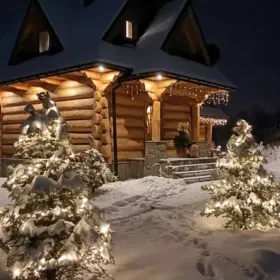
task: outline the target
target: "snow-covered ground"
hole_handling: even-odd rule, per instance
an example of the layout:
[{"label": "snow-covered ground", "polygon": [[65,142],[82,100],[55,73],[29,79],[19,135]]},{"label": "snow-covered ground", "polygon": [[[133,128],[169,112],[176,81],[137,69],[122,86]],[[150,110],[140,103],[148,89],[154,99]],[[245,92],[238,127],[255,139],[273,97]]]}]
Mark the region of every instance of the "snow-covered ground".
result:
[{"label": "snow-covered ground", "polygon": [[209,279],[216,280],[243,280],[247,279],[260,280],[269,279],[273,280],[280,279],[280,230],[275,230],[267,233],[257,232],[235,232],[223,230],[223,220],[215,218],[204,218],[200,217],[200,211],[208,197],[207,193],[201,191],[201,183],[186,186],[183,182],[176,180],[151,177],[142,179],[110,184],[102,188],[102,194],[93,201],[106,211],[112,228],[117,232],[114,239],[115,245],[114,255],[116,259],[116,265],[110,270],[116,279],[127,280],[140,280],[144,279],[163,280]]},{"label": "snow-covered ground", "polygon": [[[235,232],[223,230],[223,220],[219,218],[208,218],[200,216],[200,212],[209,195],[201,190],[201,183],[186,186],[182,181],[155,177],[147,177],[142,179],[114,183],[106,185],[101,188],[97,197],[92,201],[105,211],[112,228],[116,233],[113,240],[115,245],[113,254],[116,260],[116,265],[109,268],[116,280],[141,280],[145,279],[158,280],[258,280],[280,280],[280,230],[275,230],[265,233],[256,231],[250,232]],[[279,175],[280,157],[270,161],[265,167]],[[2,193],[1,189],[0,203],[7,204],[7,194]]]}]

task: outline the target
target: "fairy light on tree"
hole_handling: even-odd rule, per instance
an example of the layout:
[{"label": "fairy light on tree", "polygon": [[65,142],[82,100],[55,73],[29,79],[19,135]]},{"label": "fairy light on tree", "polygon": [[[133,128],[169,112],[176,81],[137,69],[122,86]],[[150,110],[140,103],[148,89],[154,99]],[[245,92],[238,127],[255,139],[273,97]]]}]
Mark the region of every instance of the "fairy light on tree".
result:
[{"label": "fairy light on tree", "polygon": [[217,173],[224,179],[202,187],[202,189],[208,191],[211,195],[211,199],[206,205],[201,214],[208,216],[212,215],[225,217],[227,220],[225,227],[231,229],[250,230],[254,229],[263,230],[267,230],[271,228],[280,226],[279,220],[280,204],[280,187],[275,181],[274,176],[266,172],[262,165],[264,158],[259,149],[252,135],[252,128],[245,120],[239,120],[233,130],[234,132],[227,144],[228,152],[228,156],[225,158],[218,159],[217,166]]},{"label": "fairy light on tree", "polygon": [[[93,191],[104,183],[116,179],[105,163],[100,153],[93,149],[88,150],[85,156],[72,153],[71,144],[64,121],[55,119],[43,125],[46,116],[59,116],[59,112],[50,99],[48,93],[40,94],[42,101],[50,105],[44,113],[36,114],[32,111],[32,116],[27,119],[23,126],[24,133],[17,142],[16,157],[29,159],[16,167],[8,167],[8,181],[2,186],[9,191],[13,204],[0,211],[0,225],[1,229],[0,246],[7,254],[7,264],[13,279],[53,280],[58,279],[107,279],[107,273],[103,265],[115,262],[111,254],[111,236],[112,232],[102,212],[88,200],[88,191]],[[41,120],[40,128],[44,127],[44,131],[38,129],[37,119]]]},{"label": "fairy light on tree", "polygon": [[57,157],[53,156],[46,161],[35,160],[26,165],[20,165],[14,169],[5,186],[10,191],[14,206],[5,208],[0,215],[3,235],[0,241],[0,246],[7,254],[7,267],[11,270],[13,279],[93,279],[104,279],[107,274],[102,265],[115,262],[110,253],[111,249],[111,236],[112,232],[101,211],[88,200],[85,184],[82,180],[73,170],[72,164],[65,149]]}]

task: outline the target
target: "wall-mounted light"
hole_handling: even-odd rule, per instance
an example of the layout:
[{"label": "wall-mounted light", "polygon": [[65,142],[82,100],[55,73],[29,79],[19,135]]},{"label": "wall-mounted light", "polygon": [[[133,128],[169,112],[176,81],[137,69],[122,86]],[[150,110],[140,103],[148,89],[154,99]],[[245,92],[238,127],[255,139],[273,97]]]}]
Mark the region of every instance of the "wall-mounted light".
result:
[{"label": "wall-mounted light", "polygon": [[99,65],[98,68],[99,72],[104,72],[105,69],[103,65]]}]

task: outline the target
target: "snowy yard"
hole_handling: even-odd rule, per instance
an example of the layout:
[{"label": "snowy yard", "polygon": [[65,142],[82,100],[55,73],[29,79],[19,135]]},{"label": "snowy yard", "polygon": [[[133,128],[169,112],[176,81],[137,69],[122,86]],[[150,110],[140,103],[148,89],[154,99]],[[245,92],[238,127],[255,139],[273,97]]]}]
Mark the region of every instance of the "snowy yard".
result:
[{"label": "snowy yard", "polygon": [[[265,233],[256,231],[252,232],[234,232],[223,230],[223,220],[214,218],[201,218],[200,212],[209,194],[201,190],[201,183],[186,186],[182,181],[178,180],[150,177],[141,179],[114,183],[103,186],[94,201],[96,205],[105,210],[112,228],[116,233],[113,239],[115,245],[113,253],[117,265],[110,267],[110,273],[118,280],[141,280],[145,279],[162,280],[203,280],[207,279],[218,280],[241,280],[245,279],[260,280],[275,280],[280,279],[280,230],[275,230]],[[276,173],[280,163],[278,159],[267,164],[267,167]],[[7,201],[7,194],[1,188],[0,202],[3,206]]]}]

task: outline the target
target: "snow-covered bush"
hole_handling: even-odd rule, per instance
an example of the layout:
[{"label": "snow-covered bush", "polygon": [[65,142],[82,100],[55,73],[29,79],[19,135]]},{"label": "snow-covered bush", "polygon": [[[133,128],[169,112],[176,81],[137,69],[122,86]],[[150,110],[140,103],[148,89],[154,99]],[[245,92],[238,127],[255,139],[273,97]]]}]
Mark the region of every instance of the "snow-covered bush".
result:
[{"label": "snow-covered bush", "polygon": [[222,216],[227,218],[226,228],[246,230],[254,229],[265,230],[275,227],[279,227],[280,197],[280,189],[273,175],[267,173],[263,167],[264,159],[251,133],[252,129],[250,125],[244,120],[240,120],[234,129],[234,133],[231,137],[227,145],[228,151],[228,157],[217,160],[217,171],[221,174],[223,179],[217,182],[214,182],[202,187],[203,190],[207,190],[211,195],[211,199],[206,205],[201,215],[209,215]]},{"label": "snow-covered bush", "polygon": [[87,197],[83,180],[73,171],[73,159],[69,158],[67,151],[63,149],[47,160],[34,160],[27,164],[22,164],[13,169],[12,173],[4,187],[10,191],[13,205],[5,208],[0,215],[2,232],[0,242],[0,246],[7,254],[7,266],[11,272],[13,279],[44,279],[48,280],[63,279],[104,279],[107,275],[102,265],[115,262],[110,254],[111,248],[111,230],[104,217],[98,208],[91,204]]},{"label": "snow-covered bush", "polygon": [[117,179],[109,168],[105,161],[100,152],[94,149],[90,149],[86,151],[82,157],[80,154],[76,156],[76,159],[79,159],[75,166],[76,171],[80,176],[88,187],[91,192],[94,192],[98,188],[104,184],[116,181]]}]

